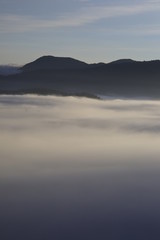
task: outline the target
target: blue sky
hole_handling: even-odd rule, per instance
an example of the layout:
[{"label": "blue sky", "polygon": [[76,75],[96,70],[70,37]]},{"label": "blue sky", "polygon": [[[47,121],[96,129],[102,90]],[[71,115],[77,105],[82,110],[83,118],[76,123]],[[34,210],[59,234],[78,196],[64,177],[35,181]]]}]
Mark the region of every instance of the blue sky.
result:
[{"label": "blue sky", "polygon": [[101,0],[29,0],[25,1],[19,0],[0,0],[0,64],[24,64],[37,58],[43,55],[64,56],[70,56],[88,62],[108,62],[122,58],[131,58],[137,60],[141,60],[160,59],[160,0]]}]

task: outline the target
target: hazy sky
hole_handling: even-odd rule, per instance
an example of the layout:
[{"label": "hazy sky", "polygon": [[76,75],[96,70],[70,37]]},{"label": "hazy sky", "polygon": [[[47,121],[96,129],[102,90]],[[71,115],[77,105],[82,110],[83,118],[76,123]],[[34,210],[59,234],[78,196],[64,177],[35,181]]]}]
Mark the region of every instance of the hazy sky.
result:
[{"label": "hazy sky", "polygon": [[19,0],[0,0],[0,64],[14,63],[19,64],[23,64],[35,59],[43,55],[66,56],[73,57],[88,62],[98,62],[100,61],[107,62],[121,58],[132,58],[136,60],[160,59],[160,51],[159,45],[160,39],[160,0],[67,0],[29,0],[25,1]]}]

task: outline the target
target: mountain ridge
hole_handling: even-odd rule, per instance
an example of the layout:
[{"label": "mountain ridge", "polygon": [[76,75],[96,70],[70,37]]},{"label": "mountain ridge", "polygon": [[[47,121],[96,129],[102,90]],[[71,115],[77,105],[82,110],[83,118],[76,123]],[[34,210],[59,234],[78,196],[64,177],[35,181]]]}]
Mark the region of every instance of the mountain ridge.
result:
[{"label": "mountain ridge", "polygon": [[43,56],[39,58],[34,61],[24,65],[21,69],[23,71],[30,71],[42,69],[70,69],[74,68],[78,69],[85,68],[88,64],[84,62],[78,60],[70,57],[57,57],[49,55],[47,56]]},{"label": "mountain ridge", "polygon": [[43,56],[27,64],[20,68],[22,72],[6,76],[0,76],[0,94],[17,92],[38,93],[42,94],[47,92],[50,94],[57,92],[59,92],[65,95],[71,94],[72,95],[81,95],[82,93],[85,95],[107,95],[127,97],[151,97],[160,99],[160,60],[142,61],[137,61],[130,59],[122,59],[108,63],[97,63],[89,64],[72,58],[66,57]]}]

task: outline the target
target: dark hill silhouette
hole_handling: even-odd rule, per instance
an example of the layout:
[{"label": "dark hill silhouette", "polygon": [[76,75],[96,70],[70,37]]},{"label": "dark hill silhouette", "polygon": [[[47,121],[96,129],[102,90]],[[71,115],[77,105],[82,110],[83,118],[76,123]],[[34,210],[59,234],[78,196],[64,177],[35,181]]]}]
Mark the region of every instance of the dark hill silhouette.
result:
[{"label": "dark hill silhouette", "polygon": [[35,61],[25,65],[21,68],[22,72],[21,73],[8,76],[0,76],[0,93],[28,93],[53,94],[57,93],[64,95],[83,95],[87,96],[106,95],[129,97],[141,97],[160,98],[160,60],[148,61],[144,61],[142,62],[129,59],[122,59],[106,64],[102,63],[96,64],[89,64],[70,58],[61,58],[49,56],[39,58]]},{"label": "dark hill silhouette", "polygon": [[85,63],[75,59],[67,57],[61,57],[47,56],[43,56],[32,62],[25,65],[20,69],[23,71],[32,71],[42,69],[75,69],[79,69],[84,68],[88,66],[89,65]]},{"label": "dark hill silhouette", "polygon": [[136,62],[134,60],[130,59],[121,59],[114,61],[109,64],[118,64],[127,63],[131,63]]}]

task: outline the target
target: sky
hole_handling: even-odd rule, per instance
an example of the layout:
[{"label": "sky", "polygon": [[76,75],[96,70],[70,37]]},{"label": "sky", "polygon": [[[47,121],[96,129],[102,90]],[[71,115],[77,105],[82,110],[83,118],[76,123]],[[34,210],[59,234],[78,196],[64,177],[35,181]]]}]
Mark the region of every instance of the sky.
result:
[{"label": "sky", "polygon": [[160,0],[69,0],[0,0],[0,65],[13,64],[22,65],[44,55],[63,56],[72,57],[89,63],[100,62],[108,62],[123,58],[131,58],[135,60],[148,60],[160,58],[160,50],[159,46],[160,40]]}]

